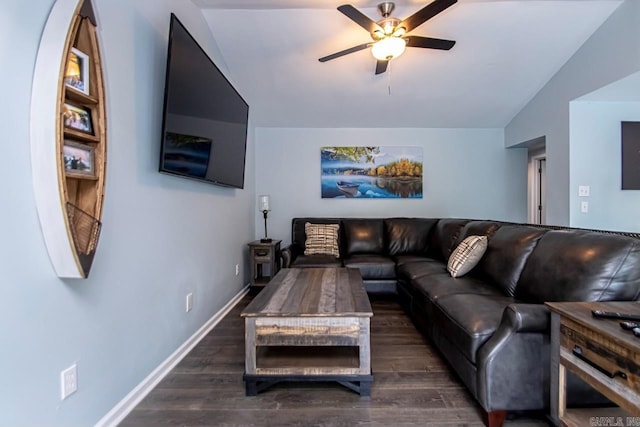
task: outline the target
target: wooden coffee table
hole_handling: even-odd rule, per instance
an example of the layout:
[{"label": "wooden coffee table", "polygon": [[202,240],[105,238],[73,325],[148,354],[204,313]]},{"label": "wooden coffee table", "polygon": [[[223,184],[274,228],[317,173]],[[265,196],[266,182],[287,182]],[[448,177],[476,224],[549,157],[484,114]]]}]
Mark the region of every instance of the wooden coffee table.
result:
[{"label": "wooden coffee table", "polygon": [[340,268],[291,268],[281,270],[244,310],[241,315],[245,320],[245,371],[246,395],[254,395],[273,384],[283,381],[336,381],[363,396],[369,396],[373,379],[370,361],[370,318],[374,315],[358,269]]}]

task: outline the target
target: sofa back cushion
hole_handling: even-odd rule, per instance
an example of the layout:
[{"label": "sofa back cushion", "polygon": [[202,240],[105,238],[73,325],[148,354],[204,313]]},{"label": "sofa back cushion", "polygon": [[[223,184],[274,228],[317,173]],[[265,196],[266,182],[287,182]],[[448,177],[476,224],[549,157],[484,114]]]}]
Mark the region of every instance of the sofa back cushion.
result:
[{"label": "sofa back cushion", "polygon": [[381,219],[343,219],[343,223],[345,243],[345,256],[362,253],[369,254],[380,254],[384,253],[384,221]]},{"label": "sofa back cushion", "polygon": [[437,221],[436,219],[410,218],[391,218],[384,221],[386,236],[387,251],[390,256],[402,255],[425,254],[427,250],[429,241],[429,235],[433,227]]},{"label": "sofa back cushion", "polygon": [[515,289],[515,297],[528,302],[541,303],[547,301],[593,301],[636,300],[640,292],[640,240],[626,236],[580,230],[551,230],[544,234],[529,257]]},{"label": "sofa back cushion", "polygon": [[454,249],[466,238],[470,236],[486,236],[490,239],[496,230],[500,228],[500,223],[492,221],[471,220],[465,224],[456,238],[454,245]]},{"label": "sofa back cushion", "polygon": [[528,258],[546,230],[539,228],[515,225],[502,225],[490,238],[487,250],[478,267],[494,285],[500,289],[506,295],[514,297],[516,285]]},{"label": "sofa back cushion", "polygon": [[446,262],[455,246],[457,238],[465,224],[471,220],[465,219],[439,219],[435,225],[430,235],[428,247],[428,254],[433,258]]}]

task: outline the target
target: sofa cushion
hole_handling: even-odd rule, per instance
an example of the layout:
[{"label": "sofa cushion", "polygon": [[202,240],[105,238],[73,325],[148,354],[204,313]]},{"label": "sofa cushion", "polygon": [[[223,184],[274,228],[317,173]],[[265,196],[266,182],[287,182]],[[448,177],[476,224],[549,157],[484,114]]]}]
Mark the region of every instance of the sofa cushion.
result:
[{"label": "sofa cushion", "polygon": [[306,237],[304,255],[331,255],[337,258],[340,256],[338,244],[338,238],[339,224],[314,224],[307,222],[305,225],[305,229]]},{"label": "sofa cushion", "polygon": [[552,230],[544,234],[529,257],[515,289],[515,296],[527,302],[540,303],[547,301],[594,301],[633,300],[637,299],[640,291],[640,240],[625,236],[603,233],[573,230]]},{"label": "sofa cushion", "polygon": [[448,273],[442,273],[419,277],[412,282],[412,287],[415,294],[423,296],[427,298],[432,302],[443,296],[465,293],[484,295],[492,295],[498,297],[503,296],[498,290],[481,279],[470,276],[458,278],[452,278]]},{"label": "sofa cushion", "polygon": [[[499,297],[503,296],[497,289],[478,278],[467,276],[460,278],[453,278],[446,272],[421,277],[404,286],[409,289],[413,298],[413,302],[420,310],[426,318],[428,322],[432,322],[433,318],[433,307],[437,299],[445,296],[457,294],[466,294],[491,295]],[[438,325],[431,325],[438,329]]]},{"label": "sofa cushion", "polygon": [[428,254],[432,257],[439,260],[444,261],[448,260],[458,236],[465,224],[471,220],[465,219],[439,219],[430,234],[428,249]]},{"label": "sofa cushion", "polygon": [[403,263],[398,265],[397,270],[397,275],[398,279],[407,282],[414,280],[417,278],[434,274],[446,274],[450,277],[447,272],[446,266],[443,262],[432,259],[426,259],[426,260],[418,262]]},{"label": "sofa cushion", "polygon": [[478,268],[485,274],[489,281],[493,283],[506,295],[513,296],[517,282],[528,258],[542,236],[547,230],[533,227],[510,225],[503,225],[496,231],[489,240],[487,250],[480,262]]},{"label": "sofa cushion", "polygon": [[363,279],[365,280],[396,279],[395,262],[390,258],[383,255],[367,254],[356,254],[343,259],[345,268],[358,268]]},{"label": "sofa cushion", "polygon": [[489,240],[490,240],[493,234],[500,228],[500,224],[496,222],[492,221],[484,221],[474,220],[466,223],[460,231],[457,237],[455,242],[454,247],[456,247],[466,238],[470,236],[488,236]]},{"label": "sofa cushion", "polygon": [[469,294],[454,294],[438,298],[434,306],[434,320],[442,335],[447,337],[450,342],[457,347],[466,358],[475,364],[477,350],[493,335],[500,323],[504,309],[510,304],[515,302],[513,298],[504,296]]},{"label": "sofa cushion", "polygon": [[368,254],[380,254],[384,253],[384,223],[382,219],[343,219],[345,242],[345,256],[361,253]]},{"label": "sofa cushion", "polygon": [[338,258],[332,255],[320,254],[315,255],[300,255],[294,259],[290,266],[290,267],[294,268],[317,267],[342,267],[342,261]]},{"label": "sofa cushion", "polygon": [[384,220],[386,234],[387,250],[388,254],[392,256],[398,255],[417,254],[424,254],[428,247],[428,240],[430,231],[437,221],[436,219],[408,218],[393,218]]},{"label": "sofa cushion", "polygon": [[390,257],[396,262],[394,263],[399,267],[405,264],[418,262],[432,261],[432,259],[425,256],[417,255],[398,255]]},{"label": "sofa cushion", "polygon": [[447,269],[453,278],[460,277],[466,274],[477,265],[487,249],[487,236],[479,236],[475,235],[466,237],[456,248],[451,254],[447,264]]}]

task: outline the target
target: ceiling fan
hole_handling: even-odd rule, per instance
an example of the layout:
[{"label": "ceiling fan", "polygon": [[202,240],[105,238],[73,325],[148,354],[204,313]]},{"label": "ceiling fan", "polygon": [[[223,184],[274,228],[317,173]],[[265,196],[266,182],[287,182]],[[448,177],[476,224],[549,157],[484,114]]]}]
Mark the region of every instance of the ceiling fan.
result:
[{"label": "ceiling fan", "polygon": [[412,30],[443,11],[457,2],[457,0],[435,0],[403,21],[391,16],[396,4],[392,2],[383,2],[378,5],[378,10],[382,16],[381,20],[375,22],[363,14],[351,5],[343,5],[336,8],[342,13],[369,32],[374,42],[364,43],[318,59],[321,63],[352,53],[371,47],[372,54],[377,59],[375,74],[380,74],[386,71],[390,60],[402,54],[407,46],[412,47],[426,48],[444,50],[449,50],[455,45],[455,41],[426,37],[407,35]]}]

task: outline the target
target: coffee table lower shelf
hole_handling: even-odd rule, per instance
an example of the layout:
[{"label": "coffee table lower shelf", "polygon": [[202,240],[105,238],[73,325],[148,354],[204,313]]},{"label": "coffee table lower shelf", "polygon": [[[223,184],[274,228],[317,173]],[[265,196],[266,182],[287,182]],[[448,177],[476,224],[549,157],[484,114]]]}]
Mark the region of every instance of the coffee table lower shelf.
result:
[{"label": "coffee table lower shelf", "polygon": [[255,371],[245,370],[244,378],[247,396],[253,396],[271,386],[281,382],[337,382],[363,396],[370,396],[371,386],[373,378],[367,361],[365,370],[360,367],[360,348],[355,346],[257,346],[255,350]]},{"label": "coffee table lower shelf", "polygon": [[371,385],[373,381],[373,375],[278,375],[256,375],[244,374],[243,378],[245,382],[247,396],[255,396],[260,392],[280,382],[336,382],[358,393],[362,396],[370,396],[371,392]]}]

